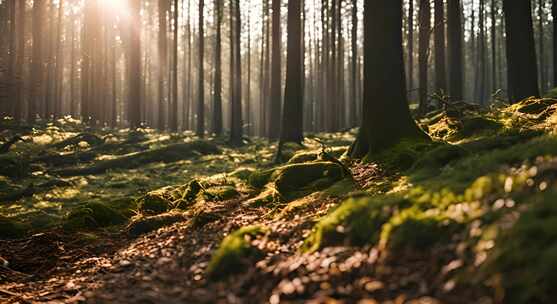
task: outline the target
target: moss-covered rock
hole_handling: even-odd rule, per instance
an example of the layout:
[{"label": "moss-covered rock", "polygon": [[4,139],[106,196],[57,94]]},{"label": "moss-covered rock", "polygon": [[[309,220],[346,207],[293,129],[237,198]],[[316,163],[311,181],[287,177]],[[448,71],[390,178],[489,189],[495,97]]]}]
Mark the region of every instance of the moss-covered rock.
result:
[{"label": "moss-covered rock", "polygon": [[311,234],[306,241],[304,246],[305,250],[314,251],[328,246],[343,245],[354,245],[359,246],[367,244],[373,244],[378,242],[382,225],[388,221],[393,207],[406,204],[405,200],[399,198],[389,197],[372,198],[367,197],[349,199],[343,203],[336,209],[320,220],[315,226]]},{"label": "moss-covered rock", "polygon": [[98,202],[91,202],[75,208],[65,217],[63,225],[64,230],[72,231],[92,229],[122,224],[128,220],[123,215],[110,207]]},{"label": "moss-covered rock", "polygon": [[259,235],[265,234],[268,228],[261,226],[247,226],[236,231],[224,238],[219,247],[213,254],[209,263],[207,270],[207,274],[210,279],[215,280],[223,279],[229,276],[243,271],[252,264],[256,260],[262,257],[262,252],[251,245],[251,241]]},{"label": "moss-covered rock", "polygon": [[[309,162],[315,161],[319,159],[320,155],[324,151],[315,150],[313,151],[304,151],[296,153],[288,162],[288,164],[293,164]],[[327,149],[324,152],[337,159],[343,155],[349,149],[346,147],[332,147],[334,148]]]},{"label": "moss-covered rock", "polygon": [[166,189],[159,189],[161,190],[151,191],[141,198],[138,204],[138,211],[144,214],[153,215],[163,213],[171,209],[172,205],[171,197]]},{"label": "moss-covered rock", "polygon": [[26,228],[24,224],[14,219],[2,216],[0,216],[0,239],[13,239],[20,238],[24,236],[26,232]]},{"label": "moss-covered rock", "polygon": [[270,180],[275,170],[276,169],[269,169],[265,170],[257,170],[252,173],[251,174],[248,179],[248,184],[252,187],[258,189],[263,188]]},{"label": "moss-covered rock", "polygon": [[138,216],[132,219],[126,228],[128,234],[135,237],[140,235],[154,231],[166,226],[169,226],[175,223],[180,222],[186,220],[183,214],[175,212],[161,214],[153,216]]},{"label": "moss-covered rock", "polygon": [[248,181],[250,177],[255,171],[254,169],[248,168],[239,168],[228,174],[228,176],[235,178],[237,178],[243,181]]},{"label": "moss-covered rock", "polygon": [[329,186],[345,177],[344,169],[340,164],[331,162],[311,162],[307,163],[287,165],[279,168],[274,172],[271,178],[274,182],[275,187],[282,195],[296,191],[304,190],[302,189],[309,186],[318,190]]},{"label": "moss-covered rock", "polygon": [[175,193],[178,193],[179,197],[177,202],[176,207],[180,209],[186,209],[193,204],[196,200],[198,196],[204,188],[199,181],[194,179],[185,185],[179,187]]}]

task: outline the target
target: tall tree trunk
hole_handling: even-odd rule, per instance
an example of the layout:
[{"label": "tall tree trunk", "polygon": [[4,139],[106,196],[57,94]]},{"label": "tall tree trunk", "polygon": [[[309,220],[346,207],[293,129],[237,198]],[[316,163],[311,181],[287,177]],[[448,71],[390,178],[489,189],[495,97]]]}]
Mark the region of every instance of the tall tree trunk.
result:
[{"label": "tall tree trunk", "polygon": [[25,86],[24,67],[25,62],[26,32],[25,22],[26,18],[26,0],[18,0],[18,15],[17,19],[18,31],[18,41],[15,76],[16,76],[16,88],[14,117],[17,121],[21,121],[23,118],[23,110]]},{"label": "tall tree trunk", "polygon": [[286,82],[284,98],[284,104],[282,116],[282,124],[280,138],[281,143],[289,142],[300,143],[303,141],[303,97],[302,78],[301,29],[301,3],[297,0],[288,0],[288,22],[287,59]]},{"label": "tall tree trunk", "polygon": [[408,66],[407,76],[408,80],[408,88],[409,92],[408,96],[414,96],[413,92],[414,88],[414,29],[415,31],[414,22],[414,0],[409,0],[408,19]]},{"label": "tall tree trunk", "polygon": [[420,131],[410,114],[406,94],[402,44],[402,5],[401,0],[364,0],[364,85],[363,118],[357,139],[350,149],[349,154],[356,159],[372,155],[397,144],[403,139],[418,140],[428,140],[427,135]]},{"label": "tall tree trunk", "polygon": [[497,76],[498,71],[497,70],[497,36],[496,25],[497,27],[496,8],[497,8],[495,0],[491,0],[491,55],[492,59],[491,64],[492,62],[491,71],[491,88],[494,93],[498,89]]},{"label": "tall tree trunk", "polygon": [[234,98],[232,99],[231,114],[230,143],[236,145],[241,144],[243,139],[242,114],[242,84],[241,61],[241,21],[240,0],[234,0],[235,9],[234,10],[235,15],[234,38],[235,42],[233,45],[234,49],[234,56],[233,58],[235,67],[234,72],[235,72],[234,79]]},{"label": "tall tree trunk", "polygon": [[504,0],[503,3],[506,26],[506,33],[508,72],[508,86],[510,101],[516,102],[531,96],[539,96],[537,65],[534,36],[533,33],[533,24],[531,12],[531,1]]},{"label": "tall tree trunk", "polygon": [[131,128],[137,128],[141,126],[141,105],[140,96],[142,79],[141,70],[142,72],[141,63],[141,38],[140,1],[130,1],[130,16],[131,20],[129,37],[130,39],[130,44],[128,49],[129,55],[129,80],[128,97],[129,109],[128,109],[130,125]]},{"label": "tall tree trunk", "polygon": [[486,83],[487,79],[486,74],[486,51],[485,16],[485,0],[480,0],[479,13],[479,31],[480,31],[478,39],[479,41],[479,52],[478,56],[479,58],[478,62],[479,74],[476,78],[478,82],[478,98],[480,105],[486,105]]},{"label": "tall tree trunk", "polygon": [[174,15],[173,44],[173,60],[174,58],[173,67],[172,100],[172,110],[170,114],[170,130],[173,132],[178,132],[178,32],[179,26],[178,22],[179,12],[178,5],[179,7],[179,0],[174,0]]},{"label": "tall tree trunk", "polygon": [[[8,11],[10,25],[9,29],[8,46],[8,60],[7,79],[9,96],[15,96],[16,88],[16,75],[15,75],[17,55],[16,52],[16,22],[16,18],[16,1],[10,1],[7,3],[8,7]],[[15,115],[14,99],[8,101],[5,108],[1,108],[0,111],[2,113],[4,109],[6,113],[14,117]]]},{"label": "tall tree trunk", "polygon": [[221,44],[222,36],[222,8],[223,0],[215,0],[216,28],[215,53],[215,64],[213,96],[213,111],[212,132],[218,136],[222,135],[223,124],[222,109],[222,53],[222,42]]},{"label": "tall tree trunk", "polygon": [[158,127],[160,130],[164,130],[166,126],[165,95],[164,93],[165,89],[165,81],[167,69],[167,38],[167,17],[168,7],[167,0],[159,0],[158,4],[159,10],[159,14],[158,45],[159,59],[158,68]]},{"label": "tall tree trunk", "polygon": [[351,21],[352,25],[351,32],[351,76],[350,91],[351,89],[350,98],[350,113],[348,121],[349,126],[354,126],[358,123],[357,96],[357,83],[358,79],[357,70],[358,50],[357,41],[358,26],[357,7],[357,2],[353,0],[352,5],[352,10]]},{"label": "tall tree trunk", "polygon": [[56,57],[55,74],[54,99],[55,105],[54,112],[55,118],[60,118],[63,114],[63,94],[61,94],[63,78],[64,62],[63,55],[64,57],[63,51],[62,28],[63,24],[64,4],[64,0],[59,0],[58,15],[57,35],[56,44]]},{"label": "tall tree trunk", "polygon": [[204,89],[204,0],[199,0],[199,13],[198,17],[199,25],[198,29],[199,33],[199,40],[198,38],[199,49],[198,60],[199,58],[198,79],[198,87],[197,110],[197,116],[196,135],[200,137],[204,137],[205,130],[205,126]]},{"label": "tall tree trunk", "polygon": [[280,124],[281,114],[281,99],[282,95],[281,90],[281,39],[281,12],[280,10],[281,0],[272,0],[272,48],[271,93],[269,111],[268,139],[274,140],[280,137],[280,128],[276,127]]},{"label": "tall tree trunk", "polygon": [[54,47],[54,23],[55,17],[54,13],[55,8],[54,1],[50,0],[48,14],[49,23],[48,27],[47,52],[46,56],[47,60],[47,64],[46,69],[47,69],[46,78],[45,85],[46,83],[45,102],[44,117],[48,120],[50,120],[54,113],[54,92],[53,88],[54,82],[55,60]]},{"label": "tall tree trunk", "polygon": [[445,45],[445,13],[444,0],[434,0],[435,12],[435,73],[436,79],[435,84],[437,92],[441,92],[443,94],[447,94],[446,66],[445,61],[446,60],[445,53],[446,46]]},{"label": "tall tree trunk", "polygon": [[42,79],[43,72],[42,51],[43,18],[45,1],[33,1],[33,16],[32,20],[33,24],[33,31],[32,35],[33,40],[32,59],[31,73],[30,96],[28,103],[28,107],[27,120],[30,122],[34,122],[38,113],[38,107],[40,106],[41,98],[41,94],[43,86]]},{"label": "tall tree trunk", "polygon": [[553,86],[557,88],[557,21],[557,0],[552,0],[552,6],[553,28]]},{"label": "tall tree trunk", "polygon": [[546,72],[545,57],[545,43],[544,38],[545,40],[544,21],[544,0],[538,0],[538,18],[539,36],[538,40],[539,54],[539,65],[540,69],[539,73],[540,77],[540,92],[543,96],[546,90],[546,75],[545,70]]},{"label": "tall tree trunk", "polygon": [[453,0],[448,2],[448,44],[449,70],[449,93],[452,101],[458,101],[463,99],[463,83],[464,79],[463,60],[463,44],[462,46],[463,38],[462,21],[461,0]]},{"label": "tall tree trunk", "polygon": [[420,5],[419,10],[419,109],[420,113],[424,113],[427,111],[428,95],[428,70],[429,48],[430,42],[431,20],[431,15],[430,0],[419,0]]}]

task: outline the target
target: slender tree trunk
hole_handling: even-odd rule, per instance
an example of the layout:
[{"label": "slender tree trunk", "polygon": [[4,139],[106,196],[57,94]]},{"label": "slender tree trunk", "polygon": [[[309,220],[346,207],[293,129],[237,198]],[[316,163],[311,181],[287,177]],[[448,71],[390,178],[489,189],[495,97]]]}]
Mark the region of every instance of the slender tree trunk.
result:
[{"label": "slender tree trunk", "polygon": [[445,52],[446,47],[445,44],[445,9],[443,0],[434,0],[435,12],[435,68],[436,84],[435,84],[437,92],[444,94],[448,93],[447,92],[446,68],[445,59],[446,61]]},{"label": "slender tree trunk", "polygon": [[167,13],[168,9],[167,0],[159,0],[159,14],[158,45],[159,59],[158,68],[159,66],[158,83],[158,127],[160,130],[164,130],[166,125],[165,96],[164,92],[165,90],[165,80],[167,60]]},{"label": "slender tree trunk", "polygon": [[480,105],[486,105],[486,80],[487,82],[486,73],[486,45],[485,22],[485,0],[480,0],[479,13],[479,31],[480,31],[478,39],[479,45],[479,52],[478,56],[479,58],[478,62],[479,74],[476,78],[478,82],[478,98]]},{"label": "slender tree trunk", "polygon": [[348,121],[350,126],[354,126],[358,123],[357,96],[357,83],[358,79],[357,70],[358,50],[357,41],[358,26],[357,7],[357,2],[353,0],[352,5],[352,16],[351,41],[351,76],[350,91],[351,89],[350,98],[350,115]]},{"label": "slender tree trunk", "polygon": [[27,120],[30,122],[34,122],[38,113],[38,107],[40,106],[41,98],[41,94],[43,86],[42,81],[43,70],[42,53],[43,16],[44,12],[44,1],[33,1],[33,16],[32,20],[33,24],[33,34],[32,32],[33,40],[32,61],[31,72],[30,95],[28,103],[28,107]]},{"label": "slender tree trunk", "polygon": [[303,141],[303,97],[302,78],[301,31],[302,27],[301,20],[301,3],[297,0],[288,0],[288,31],[287,54],[287,60],[286,83],[284,99],[284,106],[282,116],[282,123],[280,139],[281,143],[289,142],[300,143]]},{"label": "slender tree trunk", "polygon": [[409,95],[410,97],[414,96],[413,92],[414,88],[414,33],[415,29],[414,24],[414,0],[409,0],[408,19],[408,72],[407,72]]},{"label": "slender tree trunk", "polygon": [[419,105],[420,113],[424,114],[427,110],[428,96],[428,70],[429,48],[431,25],[431,17],[430,0],[419,0],[420,5],[419,10],[419,24],[420,28],[419,33]]},{"label": "slender tree trunk", "polygon": [[406,94],[402,44],[402,5],[401,0],[364,0],[364,85],[363,118],[361,127],[356,141],[351,147],[349,153],[353,158],[361,158],[372,155],[399,143],[402,139],[417,140],[428,140],[427,135],[420,131],[410,114]]},{"label": "slender tree trunk", "polygon": [[498,89],[497,76],[498,73],[497,68],[497,36],[496,25],[497,27],[496,8],[497,8],[495,0],[491,0],[491,52],[492,62],[491,60],[492,65],[491,70],[492,74],[491,81],[491,88],[494,93]]},{"label": "slender tree trunk", "polygon": [[539,96],[537,65],[534,36],[533,33],[533,24],[531,12],[531,1],[504,0],[503,3],[506,26],[506,32],[508,75],[508,86],[510,101],[516,102],[531,96]]},{"label": "slender tree trunk", "polygon": [[222,49],[221,37],[222,35],[222,0],[215,0],[216,28],[215,53],[215,64],[213,96],[213,111],[212,132],[218,136],[222,135],[223,124],[222,119],[222,66],[222,55],[221,57]]},{"label": "slender tree trunk", "polygon": [[205,130],[205,126],[204,89],[204,0],[199,0],[199,17],[198,15],[199,26],[198,31],[199,29],[199,52],[198,56],[199,61],[198,76],[198,87],[197,110],[197,116],[196,135],[200,137],[204,137]]},{"label": "slender tree trunk", "polygon": [[543,96],[546,90],[546,76],[545,69],[546,71],[545,58],[545,43],[544,38],[545,40],[544,21],[544,0],[538,0],[538,18],[539,36],[538,40],[539,52],[539,62],[540,72],[539,70],[540,78],[540,92]]},{"label": "slender tree trunk", "polygon": [[178,32],[179,26],[178,22],[179,10],[179,0],[174,0],[174,15],[173,44],[173,60],[174,58],[173,67],[172,100],[172,113],[170,113],[170,130],[173,132],[178,132]]},{"label": "slender tree trunk", "polygon": [[[7,3],[8,7],[8,12],[10,25],[9,29],[8,40],[8,65],[7,74],[8,82],[7,80],[9,96],[15,96],[16,90],[16,75],[15,75],[17,55],[16,52],[16,28],[16,18],[16,1],[10,1]],[[14,100],[9,100],[5,108],[0,108],[0,112],[6,111],[5,112],[13,117],[15,116]]]},{"label": "slender tree trunk", "polygon": [[552,6],[553,28],[553,87],[557,87],[557,0],[552,0]]},{"label": "slender tree trunk", "polygon": [[129,115],[130,127],[134,129],[141,126],[141,103],[140,99],[141,85],[141,70],[142,72],[141,63],[141,38],[140,1],[130,1],[130,14],[131,18],[130,31],[130,43],[128,51],[129,53],[129,80],[128,97],[129,109],[128,111]]},{"label": "slender tree trunk", "polygon": [[25,22],[26,18],[26,0],[18,0],[18,15],[17,19],[18,31],[18,42],[16,64],[16,85],[15,106],[14,117],[19,123],[23,118],[23,111],[25,88],[24,66],[25,62],[26,32]]},{"label": "slender tree trunk", "polygon": [[55,77],[54,82],[55,80],[54,96],[55,108],[54,110],[55,118],[60,118],[63,114],[63,94],[61,94],[63,78],[64,61],[63,56],[63,46],[64,46],[62,38],[63,10],[64,12],[64,0],[59,0],[58,15],[57,35],[56,44],[56,54]]},{"label": "slender tree trunk", "polygon": [[234,72],[234,96],[231,107],[231,127],[230,140],[231,144],[237,145],[241,144],[243,139],[242,114],[242,84],[241,61],[241,21],[240,0],[234,0],[235,10],[234,8],[235,15],[234,38],[235,42],[233,46],[235,49],[233,58],[235,67]]},{"label": "slender tree trunk", "polygon": [[272,141],[280,137],[280,128],[276,127],[280,124],[281,114],[281,99],[282,95],[281,90],[281,41],[281,14],[280,10],[281,0],[272,0],[272,51],[271,92],[269,114],[268,138]]},{"label": "slender tree trunk", "polygon": [[76,101],[75,90],[75,84],[77,76],[76,73],[76,62],[75,64],[76,56],[76,41],[75,43],[76,37],[75,33],[76,31],[76,22],[72,20],[71,25],[71,43],[70,66],[70,116],[77,117]]}]

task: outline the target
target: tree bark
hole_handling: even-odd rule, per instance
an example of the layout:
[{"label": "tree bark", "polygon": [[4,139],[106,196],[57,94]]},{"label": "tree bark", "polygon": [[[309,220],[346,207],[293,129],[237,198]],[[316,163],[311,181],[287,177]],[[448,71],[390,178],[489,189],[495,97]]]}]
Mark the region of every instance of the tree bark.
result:
[{"label": "tree bark", "polygon": [[198,58],[199,62],[198,73],[198,87],[197,110],[197,116],[196,135],[200,137],[204,137],[205,129],[204,88],[204,0],[200,0],[198,10],[199,8],[198,22],[199,20],[199,37],[198,41],[199,45],[199,51]]},{"label": "tree bark", "polygon": [[129,110],[128,108],[130,127],[133,129],[141,127],[141,105],[140,96],[142,79],[141,70],[142,72],[141,63],[141,38],[140,1],[130,1],[130,14],[131,18],[130,31],[130,43],[128,51],[129,53],[129,81],[128,96]]},{"label": "tree bark", "polygon": [[420,5],[419,10],[419,110],[422,114],[427,111],[428,93],[428,66],[431,24],[431,17],[430,0],[419,0]]},{"label": "tree bark", "polygon": [[170,114],[170,129],[173,133],[178,131],[178,32],[179,0],[174,0],[174,15],[173,44],[173,57],[174,61],[173,64],[172,103],[172,110]]},{"label": "tree bark", "polygon": [[434,0],[435,12],[435,62],[436,90],[443,95],[447,93],[446,66],[445,59],[446,61],[445,50],[446,49],[445,42],[445,13],[444,0]]},{"label": "tree bark", "polygon": [[243,139],[242,114],[242,85],[241,52],[241,21],[240,0],[234,0],[235,10],[235,24],[234,29],[235,33],[234,37],[235,43],[233,44],[234,50],[234,54],[233,58],[235,67],[234,72],[235,72],[234,79],[234,96],[231,107],[231,124],[230,143],[236,145],[240,145]]},{"label": "tree bark", "polygon": [[280,138],[281,143],[289,142],[300,143],[303,141],[303,96],[302,79],[301,28],[301,3],[297,0],[288,0],[288,24],[287,57],[286,84],[285,88],[283,112],[282,115],[282,124]]},{"label": "tree bark", "polygon": [[282,95],[281,90],[281,37],[281,0],[272,0],[272,47],[271,93],[269,111],[269,117],[268,136],[269,140],[276,140],[280,135],[280,128],[275,127],[280,124],[281,114],[281,99]]},{"label": "tree bark", "polygon": [[516,102],[531,96],[539,96],[537,64],[531,10],[531,1],[504,0],[503,3],[506,26],[507,59],[508,63],[508,83],[509,97],[511,102]]},{"label": "tree bark", "polygon": [[222,0],[215,0],[216,27],[215,54],[214,88],[213,89],[213,111],[212,132],[218,136],[222,135],[223,124],[222,119],[222,66],[222,42],[221,44],[222,36]]},{"label": "tree bark", "polygon": [[401,0],[364,0],[364,84],[363,117],[362,124],[356,141],[351,147],[349,153],[353,158],[361,158],[372,155],[399,143],[402,139],[419,140],[428,140],[428,136],[418,128],[409,111],[406,91],[402,44],[402,5]]},{"label": "tree bark", "polygon": [[42,53],[43,16],[44,12],[44,1],[33,1],[33,16],[32,20],[33,24],[33,31],[32,35],[33,40],[32,59],[31,73],[30,96],[28,103],[28,107],[27,120],[30,122],[34,122],[38,113],[38,108],[42,99],[41,94],[43,86],[42,81],[43,70]]},{"label": "tree bark", "polygon": [[461,0],[452,0],[448,2],[448,55],[450,64],[449,73],[449,93],[452,101],[459,101],[463,99],[463,81],[464,77],[463,62],[463,47],[462,43],[463,39],[462,23]]}]

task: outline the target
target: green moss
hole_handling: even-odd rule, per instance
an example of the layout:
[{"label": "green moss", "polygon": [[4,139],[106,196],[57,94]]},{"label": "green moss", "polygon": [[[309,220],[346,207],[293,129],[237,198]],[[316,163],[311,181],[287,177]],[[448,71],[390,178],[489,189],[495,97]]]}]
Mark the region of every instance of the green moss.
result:
[{"label": "green moss", "polygon": [[276,169],[269,169],[265,170],[257,170],[252,173],[251,174],[248,179],[248,184],[252,187],[258,189],[263,188],[270,180],[275,170]]},{"label": "green moss", "polygon": [[392,211],[392,207],[407,203],[400,198],[390,197],[383,197],[373,198],[365,197],[363,198],[352,198],[346,201],[333,211],[320,220],[315,226],[311,234],[306,241],[304,247],[305,250],[314,251],[325,247],[345,244],[358,246],[376,243],[379,239],[381,227],[388,219]]},{"label": "green moss", "polygon": [[[549,98],[544,99],[534,98],[529,98],[520,102],[513,104],[510,108],[515,111],[520,113],[527,114],[539,114],[543,112],[551,106],[557,104],[557,100]],[[548,94],[552,94],[551,90]]]},{"label": "green moss", "polygon": [[335,183],[331,186],[323,191],[323,194],[327,196],[338,197],[345,197],[349,195],[358,189],[358,186],[355,181],[351,178],[345,178]]},{"label": "green moss", "polygon": [[[322,151],[320,150],[315,150],[313,151],[302,151],[295,154],[288,162],[288,164],[295,164],[315,161],[320,159],[319,158]],[[334,147],[329,149],[328,148],[325,152],[331,156],[338,159],[340,157],[347,151],[347,147]]]},{"label": "green moss", "polygon": [[473,112],[467,112],[457,117],[444,113],[430,124],[427,125],[428,133],[433,137],[438,139],[455,141],[453,140],[460,140],[469,137],[478,136],[484,134],[491,134],[495,133],[503,128],[503,124],[496,120]]},{"label": "green moss", "polygon": [[29,169],[29,162],[22,157],[22,156],[17,153],[13,152],[8,152],[10,153],[0,154],[0,175],[16,179],[24,177],[28,173]]},{"label": "green moss", "polygon": [[74,209],[68,214],[64,220],[63,226],[64,230],[73,231],[100,228],[124,223],[127,219],[121,214],[115,210],[101,203],[91,202],[93,203],[87,203]]},{"label": "green moss", "polygon": [[126,231],[132,236],[137,236],[157,230],[160,228],[171,225],[178,222],[186,220],[182,214],[178,213],[166,213],[153,216],[140,216],[133,218],[131,222],[127,225]]},{"label": "green moss", "polygon": [[427,141],[417,140],[403,140],[394,146],[379,153],[368,157],[367,161],[376,162],[388,169],[405,170],[411,168],[418,159],[425,153],[433,149],[439,145],[438,143]]},{"label": "green moss", "polygon": [[436,244],[448,242],[455,231],[457,224],[451,220],[438,215],[430,215],[415,208],[411,208],[402,212],[398,215],[393,217],[388,223],[384,225],[381,234],[381,247],[386,248],[390,251],[396,252],[404,249],[415,250],[425,250]]},{"label": "green moss", "polygon": [[252,264],[254,259],[259,259],[262,255],[261,251],[251,245],[251,240],[259,235],[265,234],[267,232],[267,228],[260,226],[247,226],[236,231],[224,238],[219,247],[213,254],[209,263],[207,270],[208,277],[213,280],[219,280],[227,277],[233,274],[244,271]]},{"label": "green moss", "polygon": [[138,205],[138,209],[141,213],[151,215],[163,213],[171,209],[172,203],[169,199],[167,194],[165,190],[156,190],[158,191],[153,191],[146,194],[140,201]]},{"label": "green moss", "polygon": [[24,224],[14,219],[6,217],[0,216],[0,239],[13,239],[20,238],[24,236],[26,232],[26,228]]},{"label": "green moss", "polygon": [[555,191],[543,194],[539,194],[529,199],[530,209],[523,213],[513,227],[504,233],[497,239],[495,251],[490,262],[486,264],[486,269],[491,273],[502,273],[502,283],[505,290],[505,303],[551,303],[557,296],[557,292],[554,287],[557,283],[557,275],[555,271],[557,267],[557,195]]},{"label": "green moss", "polygon": [[206,200],[209,201],[219,201],[228,200],[238,196],[239,194],[235,187],[231,186],[219,186],[215,187],[212,187],[203,191],[203,195]]},{"label": "green moss", "polygon": [[234,171],[228,174],[228,176],[232,177],[237,178],[243,181],[248,181],[250,177],[255,171],[254,169],[248,168],[239,168]]}]

